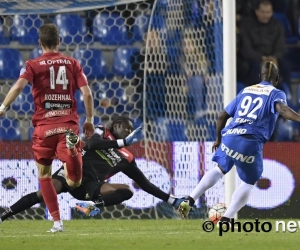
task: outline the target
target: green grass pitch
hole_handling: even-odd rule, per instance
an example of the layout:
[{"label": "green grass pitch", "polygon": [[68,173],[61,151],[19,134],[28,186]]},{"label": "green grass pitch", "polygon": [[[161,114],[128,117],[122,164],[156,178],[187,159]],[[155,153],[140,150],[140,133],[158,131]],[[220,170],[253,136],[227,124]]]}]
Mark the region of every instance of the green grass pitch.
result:
[{"label": "green grass pitch", "polygon": [[[92,220],[80,220],[64,221],[65,232],[61,233],[51,234],[44,232],[52,227],[52,222],[48,221],[20,220],[9,220],[0,225],[0,249],[4,250],[103,250],[126,249],[135,250],[163,250],[167,249],[178,250],[194,250],[199,249],[206,250],[236,249],[251,250],[256,249],[261,250],[265,249],[269,250],[280,249],[299,249],[300,238],[299,235],[299,229],[294,233],[284,232],[276,233],[274,227],[272,231],[268,233],[259,232],[244,233],[246,232],[230,232],[220,237],[217,229],[210,233],[204,232],[202,228],[203,220]],[[275,221],[270,220],[274,226]]]}]

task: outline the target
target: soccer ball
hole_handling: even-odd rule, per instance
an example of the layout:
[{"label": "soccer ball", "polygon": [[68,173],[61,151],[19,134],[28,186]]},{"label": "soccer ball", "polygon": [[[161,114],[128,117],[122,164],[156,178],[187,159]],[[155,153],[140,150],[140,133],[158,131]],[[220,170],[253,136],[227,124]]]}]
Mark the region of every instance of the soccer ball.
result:
[{"label": "soccer ball", "polygon": [[213,222],[214,224],[218,224],[217,223],[225,213],[227,209],[226,205],[223,203],[219,203],[217,204],[210,208],[210,209],[208,213],[209,220]]}]

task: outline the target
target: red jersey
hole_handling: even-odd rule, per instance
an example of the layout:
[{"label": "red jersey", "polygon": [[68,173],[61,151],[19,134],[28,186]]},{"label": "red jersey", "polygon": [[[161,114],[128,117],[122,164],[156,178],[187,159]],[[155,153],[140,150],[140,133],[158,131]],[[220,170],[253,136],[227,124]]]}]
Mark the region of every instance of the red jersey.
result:
[{"label": "red jersey", "polygon": [[32,120],[33,126],[49,124],[64,123],[64,122],[73,121],[78,124],[78,120],[79,120],[77,112],[76,101],[74,97],[75,91],[81,87],[88,85],[87,79],[80,64],[74,58],[68,57],[60,53],[56,53],[45,53],[40,57],[33,59],[27,61],[20,73],[20,78],[24,78],[32,84],[32,93],[35,107],[35,111]]}]

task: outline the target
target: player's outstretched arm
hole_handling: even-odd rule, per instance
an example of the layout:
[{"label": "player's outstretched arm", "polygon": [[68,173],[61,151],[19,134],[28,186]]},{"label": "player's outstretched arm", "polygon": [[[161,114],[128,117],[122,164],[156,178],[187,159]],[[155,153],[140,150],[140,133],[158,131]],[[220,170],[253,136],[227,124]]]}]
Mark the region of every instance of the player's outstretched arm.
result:
[{"label": "player's outstretched arm", "polygon": [[176,209],[178,209],[180,204],[184,201],[184,198],[177,198],[171,195],[166,193],[160,189],[155,185],[149,181],[143,173],[137,166],[135,161],[134,161],[125,169],[127,170],[122,171],[122,172],[134,181],[141,189],[150,194],[170,204]]},{"label": "player's outstretched arm", "polygon": [[4,115],[5,111],[9,105],[13,102],[22,91],[28,83],[28,80],[24,79],[25,78],[21,78],[17,80],[17,81],[9,91],[2,104],[0,107],[0,116]]},{"label": "player's outstretched arm", "polygon": [[299,114],[289,107],[282,103],[276,103],[276,107],[275,105],[276,110],[283,118],[294,121],[300,122],[300,114]]},{"label": "player's outstretched arm", "polygon": [[[168,202],[170,195],[166,193],[160,189],[148,180],[141,170],[138,168],[134,160],[126,169],[127,170],[122,171],[122,172],[134,181],[141,189],[150,194],[166,202]],[[174,197],[173,200],[174,202]]]},{"label": "player's outstretched arm", "polygon": [[90,89],[88,86],[84,86],[80,88],[81,93],[82,91],[83,99],[84,103],[86,112],[86,119],[84,124],[83,125],[83,131],[85,134],[86,138],[90,138],[94,133],[94,124],[93,126],[94,121],[93,112],[94,108],[93,101],[93,97]]},{"label": "player's outstretched arm", "polygon": [[143,136],[142,127],[138,127],[138,128],[128,135],[125,139],[109,140],[104,139],[101,137],[103,136],[96,133],[86,142],[86,149],[91,150],[104,150],[112,148],[122,148],[122,147],[131,145],[138,142],[143,139]]}]

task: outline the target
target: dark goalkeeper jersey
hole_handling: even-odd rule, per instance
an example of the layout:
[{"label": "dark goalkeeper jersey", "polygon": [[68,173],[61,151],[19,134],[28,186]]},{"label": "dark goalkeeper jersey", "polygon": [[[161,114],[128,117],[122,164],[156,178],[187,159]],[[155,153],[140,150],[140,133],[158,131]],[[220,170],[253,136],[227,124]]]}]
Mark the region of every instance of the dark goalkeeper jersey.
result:
[{"label": "dark goalkeeper jersey", "polygon": [[128,169],[134,168],[140,171],[137,167],[133,154],[125,148],[108,148],[111,147],[118,147],[115,139],[108,129],[102,126],[95,126],[95,133],[88,141],[86,145],[83,150],[83,182],[85,181],[94,180],[103,181],[108,178],[119,172],[128,172]]},{"label": "dark goalkeeper jersey", "polygon": [[137,183],[140,188],[146,192],[164,201],[168,201],[169,195],[161,190],[149,181],[138,167],[131,152],[124,148],[118,148],[118,145],[115,139],[108,129],[102,126],[95,126],[95,134],[88,140],[86,145],[83,149],[83,173],[82,184],[84,185],[95,180],[101,182],[119,172],[121,172]]}]

